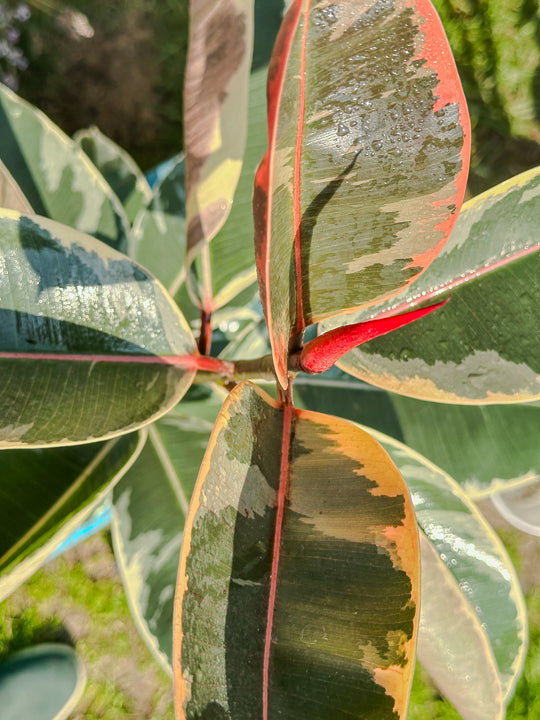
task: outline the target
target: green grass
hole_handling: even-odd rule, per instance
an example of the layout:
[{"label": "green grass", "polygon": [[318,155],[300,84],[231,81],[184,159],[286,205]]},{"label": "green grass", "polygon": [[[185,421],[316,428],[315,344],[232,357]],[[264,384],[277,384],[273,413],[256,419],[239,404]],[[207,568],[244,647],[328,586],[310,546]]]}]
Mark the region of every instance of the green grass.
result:
[{"label": "green grass", "polygon": [[[526,660],[523,675],[518,685],[513,699],[508,708],[507,720],[538,720],[540,716],[540,585],[533,585],[526,594],[529,628],[529,650]],[[516,543],[516,534],[512,532],[503,532],[501,536],[523,581],[527,576],[527,570],[523,558]],[[540,554],[540,538],[536,542],[536,553],[531,563],[537,567]]]},{"label": "green grass", "polygon": [[0,605],[0,660],[19,649],[41,642],[66,642],[73,645],[85,664],[88,674],[88,684],[72,720],[146,720],[173,720],[172,681],[157,664],[140,638],[130,615],[122,585],[116,571],[111,550],[103,536],[96,536],[44,567]]}]

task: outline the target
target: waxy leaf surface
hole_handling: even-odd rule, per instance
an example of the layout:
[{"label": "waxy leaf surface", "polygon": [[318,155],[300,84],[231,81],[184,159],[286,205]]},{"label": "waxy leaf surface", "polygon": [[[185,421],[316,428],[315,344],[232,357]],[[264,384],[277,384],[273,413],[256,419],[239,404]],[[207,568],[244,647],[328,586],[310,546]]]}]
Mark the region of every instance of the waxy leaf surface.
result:
[{"label": "waxy leaf surface", "polygon": [[[197,296],[202,298],[204,286],[211,288],[214,308],[218,308],[228,303],[246,288],[256,284],[255,258],[253,243],[254,230],[252,204],[253,185],[256,167],[266,149],[267,139],[265,123],[266,111],[266,77],[273,44],[281,23],[285,0],[255,0],[254,13],[254,45],[249,87],[247,115],[247,135],[244,156],[232,207],[222,227],[217,231],[208,247],[204,265],[200,254],[191,268],[197,275],[190,277],[191,286]],[[234,127],[238,125],[238,116],[234,117]]]},{"label": "waxy leaf surface", "polygon": [[420,542],[422,563],[421,584],[422,607],[420,621],[418,648],[418,658],[431,677],[440,692],[451,701],[463,720],[502,720],[505,716],[505,705],[496,662],[488,638],[481,628],[478,617],[469,601],[462,591],[456,579],[441,559],[437,551],[422,532]]},{"label": "waxy leaf surface", "polygon": [[0,158],[19,186],[35,212],[98,238],[118,250],[125,251],[129,229],[129,224],[120,201],[103,177],[79,146],[41,112],[17,96],[4,85],[0,85]]},{"label": "waxy leaf surface", "polygon": [[[425,621],[421,622],[418,643],[419,659],[434,676],[441,689],[466,718],[503,718],[502,708],[511,696],[522,669],[527,645],[527,625],[525,604],[515,569],[498,536],[452,478],[413,450],[394,440],[372,430],[374,435],[389,453],[403,476],[410,490],[418,523],[440,560],[453,576],[469,605],[467,609],[459,602],[462,611],[458,622],[443,624],[428,619],[437,618],[440,599],[436,592],[422,594],[422,605]],[[425,583],[432,588],[438,583],[442,594],[452,592],[450,583],[445,581],[440,571],[435,570],[437,578]],[[454,636],[461,632],[463,659],[457,656],[452,660],[447,650],[457,647]],[[421,571],[429,573],[432,566],[432,552],[428,551]],[[479,707],[467,708],[466,699],[475,697]],[[471,610],[476,616],[473,638],[469,634],[471,627]],[[489,678],[496,680],[490,691],[485,686]],[[471,674],[463,669],[476,667],[478,671]],[[476,661],[471,660],[470,653],[476,653]],[[486,639],[492,652],[486,652]],[[483,676],[477,688],[478,673]],[[477,696],[480,686],[482,699]],[[423,658],[424,645],[427,653]]]},{"label": "waxy leaf surface", "polygon": [[143,444],[138,434],[131,434],[103,442],[61,448],[1,450],[0,455],[0,492],[2,499],[0,507],[0,602],[38,569],[102,499],[104,495],[136,459]]},{"label": "waxy leaf surface", "polygon": [[166,671],[172,675],[172,630],[174,593],[178,569],[178,560],[190,498],[217,414],[221,408],[225,390],[207,392],[199,386],[193,386],[181,404],[149,427],[147,442],[137,462],[113,489],[113,510],[111,526],[115,556],[132,615],[143,638]]},{"label": "waxy leaf surface", "polygon": [[230,210],[241,170],[247,131],[248,80],[252,57],[253,35],[253,0],[190,0],[190,34],[184,90],[187,212],[187,235],[188,267],[197,253],[201,253],[205,285],[202,289],[201,306],[209,313],[213,308],[213,295],[210,281],[208,244],[225,221]]},{"label": "waxy leaf surface", "polygon": [[129,222],[133,223],[138,212],[152,200],[152,191],[145,177],[142,172],[128,153],[109,138],[101,133],[96,126],[78,132],[74,137],[75,142],[79,145],[104,177],[123,205]]},{"label": "waxy leaf surface", "polygon": [[392,394],[391,398],[403,430],[404,442],[445,470],[466,492],[473,499],[528,484],[540,475],[540,445],[538,441],[540,424],[540,408],[525,404],[481,405],[447,405],[439,403],[427,402]]},{"label": "waxy leaf surface", "polygon": [[367,320],[376,315],[402,312],[415,305],[451,294],[450,301],[434,313],[388,335],[363,344],[343,357],[337,364],[344,370],[371,383],[402,394],[447,403],[509,403],[525,402],[540,397],[540,346],[537,339],[540,322],[540,245],[538,239],[538,219],[540,215],[540,169],[533,169],[501,184],[464,204],[450,239],[428,270],[405,292],[386,303],[351,317],[342,317],[324,324],[324,330],[336,325]]},{"label": "waxy leaf surface", "polygon": [[[143,268],[98,240],[44,218],[3,211],[0,215],[0,365],[2,376],[0,445],[4,447],[58,445],[102,439],[140,427],[173,407],[188,388],[194,375],[190,365],[195,344],[187,323],[160,284]],[[179,355],[188,362],[179,366]]]},{"label": "waxy leaf surface", "polygon": [[427,0],[362,1],[295,0],[286,16],[275,47],[268,80],[269,147],[257,173],[254,197],[257,261],[260,289],[270,330],[278,378],[285,387],[289,337],[314,322],[389,298],[410,284],[439,253],[450,232],[462,200],[468,166],[469,140],[468,114],[451,52],[437,15]]},{"label": "waxy leaf surface", "polygon": [[337,415],[371,427],[404,442],[443,469],[465,490],[469,497],[478,498],[500,491],[528,484],[540,475],[540,447],[538,441],[538,431],[540,420],[540,408],[532,404],[478,405],[450,405],[424,401],[395,394],[367,384],[333,367],[331,371],[319,376],[297,376],[294,383],[296,402],[308,409]]},{"label": "waxy leaf surface", "polygon": [[190,505],[180,566],[175,613],[174,669],[178,718],[209,716],[247,720],[279,718],[372,718],[396,720],[405,716],[413,663],[418,576],[417,529],[405,485],[383,449],[366,433],[344,420],[280,405],[254,386],[243,383],[232,392],[218,417]]}]

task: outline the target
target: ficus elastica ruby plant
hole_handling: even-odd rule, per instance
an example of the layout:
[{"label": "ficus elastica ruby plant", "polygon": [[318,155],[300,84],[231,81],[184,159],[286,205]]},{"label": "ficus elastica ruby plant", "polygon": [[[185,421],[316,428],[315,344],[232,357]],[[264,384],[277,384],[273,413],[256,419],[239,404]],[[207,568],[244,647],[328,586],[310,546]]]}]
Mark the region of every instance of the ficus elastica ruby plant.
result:
[{"label": "ficus elastica ruby plant", "polygon": [[174,678],[177,719],[199,720],[404,719],[416,657],[465,720],[502,719],[522,669],[526,646],[526,615],[516,573],[501,542],[477,508],[476,499],[531,485],[538,473],[537,428],[540,358],[533,340],[539,305],[537,276],[540,171],[531,170],[465,202],[471,132],[466,102],[444,29],[429,0],[192,0],[185,89],[185,152],[162,166],[151,185],[127,154],[93,127],[68,139],[47,117],[5,88],[0,90],[0,153],[2,177],[0,227],[1,490],[0,591],[3,597],[34,571],[97,504],[110,497],[115,554],[136,622],[156,657]]}]

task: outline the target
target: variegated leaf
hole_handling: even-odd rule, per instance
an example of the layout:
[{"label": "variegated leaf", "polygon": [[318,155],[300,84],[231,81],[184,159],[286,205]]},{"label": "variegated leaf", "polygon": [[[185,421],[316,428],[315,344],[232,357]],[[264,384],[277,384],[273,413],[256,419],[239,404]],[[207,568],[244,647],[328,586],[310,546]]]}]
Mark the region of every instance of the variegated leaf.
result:
[{"label": "variegated leaf", "polygon": [[447,239],[462,201],[468,165],[469,141],[468,114],[453,59],[439,19],[428,0],[362,0],[295,0],[285,19],[277,41],[269,74],[269,148],[257,173],[254,198],[257,260],[260,290],[270,331],[278,379],[286,387],[286,362],[290,336],[300,332],[310,323],[386,299],[410,284],[435,257]]},{"label": "variegated leaf", "polygon": [[476,499],[498,492],[527,485],[540,476],[540,445],[538,441],[540,426],[540,408],[526,404],[478,405],[447,405],[440,403],[426,402],[402,396],[391,394],[391,401],[399,419],[405,443],[445,470],[466,492],[469,497]]},{"label": "variegated leaf", "polygon": [[533,404],[477,405],[449,405],[423,401],[398,395],[367,384],[334,367],[330,372],[317,376],[298,375],[294,381],[295,399],[302,407],[343,417],[369,426],[405,443],[444,470],[474,499],[509,489],[527,485],[540,475],[540,446],[538,442],[538,429],[540,421],[540,408]]},{"label": "variegated leaf", "polygon": [[418,572],[417,529],[404,483],[388,457],[371,437],[346,421],[278,404],[254,386],[243,383],[231,393],[216,423],[193,496],[185,532],[177,590],[174,661],[178,718],[217,717],[249,720],[288,717],[298,720],[334,717],[392,719],[405,718],[414,649]]},{"label": "variegated leaf", "polygon": [[2,498],[0,506],[0,602],[18,586],[50,559],[53,553],[88,516],[137,458],[144,442],[144,435],[132,434],[102,442],[62,448],[1,450],[0,455],[0,491]]},{"label": "variegated leaf", "polygon": [[152,191],[144,175],[130,155],[113,141],[102,133],[94,126],[75,133],[74,140],[83,150],[104,177],[123,205],[129,222],[133,223],[139,211],[144,207],[149,204],[152,198]]},{"label": "variegated leaf", "polygon": [[463,720],[505,720],[505,705],[495,657],[486,633],[482,631],[478,617],[469,601],[462,591],[455,577],[441,559],[437,551],[424,534],[420,532],[420,543],[422,564],[421,583],[422,606],[421,610],[418,647],[418,658],[435,683],[439,691],[451,701]]},{"label": "variegated leaf", "polygon": [[131,256],[152,272],[164,285],[173,296],[185,280],[186,220],[185,211],[185,171],[183,155],[177,155],[166,173],[153,188],[153,195],[150,203],[138,216],[132,229],[131,238]]},{"label": "variegated leaf", "polygon": [[129,229],[129,223],[119,199],[80,147],[41,112],[20,98],[5,86],[0,84],[0,158],[19,186],[35,212],[94,236],[118,250],[125,251]]},{"label": "variegated leaf", "polygon": [[[440,688],[467,720],[504,718],[504,707],[511,697],[523,667],[527,645],[527,621],[525,604],[515,569],[504,547],[495,532],[460,488],[448,475],[410,448],[375,431],[370,431],[390,454],[408,485],[413,501],[417,520],[431,547],[422,554],[422,568],[428,575],[424,586],[431,591],[422,593],[421,620],[419,638],[419,659],[436,680]],[[448,595],[455,595],[453,622],[445,625],[438,622],[439,604],[448,601]],[[433,561],[433,548],[438,554],[440,567]],[[467,603],[456,596],[456,584]],[[456,635],[461,635],[461,642],[456,642]],[[447,570],[455,580],[449,580]]]},{"label": "variegated leaf", "polygon": [[324,324],[324,330],[339,324],[368,320],[375,316],[401,312],[415,305],[451,294],[451,300],[435,313],[389,335],[363,344],[343,357],[337,364],[344,370],[371,383],[405,395],[448,403],[509,403],[524,402],[540,397],[540,347],[537,341],[540,303],[540,247],[537,229],[540,216],[540,169],[533,169],[501,184],[465,204],[449,241],[429,269],[406,291],[389,302],[350,317],[342,317]]},{"label": "variegated leaf", "polygon": [[[255,0],[254,15],[254,40],[253,59],[249,81],[247,136],[244,158],[232,207],[223,226],[217,232],[208,248],[208,263],[203,266],[200,255],[191,267],[196,270],[196,277],[191,276],[192,287],[198,297],[202,297],[202,287],[211,284],[214,307],[219,308],[229,303],[248,288],[256,284],[255,257],[253,243],[254,228],[252,206],[253,183],[257,164],[265,151],[267,142],[265,122],[266,110],[266,77],[273,43],[279,29],[285,4],[285,0]],[[209,274],[209,279],[205,280],[205,273]]]},{"label": "variegated leaf", "polygon": [[248,80],[252,56],[253,34],[253,0],[190,0],[190,35],[184,92],[187,212],[187,267],[201,253],[204,285],[199,300],[203,308],[210,313],[214,307],[208,245],[225,221],[229,213],[241,170],[246,139],[247,125]]},{"label": "variegated leaf", "polygon": [[149,427],[147,442],[137,462],[121,480],[113,490],[112,534],[116,559],[132,615],[143,638],[157,659],[168,673],[172,675],[172,625],[174,592],[178,569],[178,559],[189,502],[215,420],[226,394],[224,390],[207,390],[199,385],[192,387],[179,406]]},{"label": "variegated leaf", "polygon": [[161,285],[143,268],[98,240],[47,219],[4,210],[0,214],[0,364],[3,380],[0,398],[0,445],[5,447],[54,445],[84,442],[118,435],[146,424],[174,406],[189,386],[194,376],[193,357],[195,344],[187,323]]}]

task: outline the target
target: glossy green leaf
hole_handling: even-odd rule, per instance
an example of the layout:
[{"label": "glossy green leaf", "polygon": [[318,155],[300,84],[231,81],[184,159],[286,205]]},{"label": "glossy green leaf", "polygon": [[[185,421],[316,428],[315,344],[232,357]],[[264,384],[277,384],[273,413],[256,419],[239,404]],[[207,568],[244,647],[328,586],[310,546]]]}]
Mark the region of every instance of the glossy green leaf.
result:
[{"label": "glossy green leaf", "polygon": [[107,438],[137,428],[163,414],[177,403],[191,383],[195,372],[190,365],[196,345],[186,322],[160,284],[140,266],[98,240],[44,218],[3,211],[0,215],[0,256],[2,260],[0,279],[0,364],[3,379],[0,397],[0,445],[4,447],[59,445]]},{"label": "glossy green leaf", "polygon": [[144,175],[130,155],[113,141],[101,133],[97,127],[93,127],[77,132],[74,137],[74,141],[79,145],[97,168],[120,200],[125,210],[128,220],[132,225],[138,212],[152,200],[152,191]]},{"label": "glossy green leaf", "polygon": [[181,557],[175,612],[174,667],[178,718],[217,717],[250,720],[279,718],[373,718],[394,720],[405,717],[413,661],[418,571],[417,531],[412,509],[402,478],[379,445],[366,433],[346,421],[278,404],[249,382],[232,391],[217,420],[192,499]]},{"label": "glossy green leaf", "polygon": [[131,256],[151,271],[164,285],[173,296],[185,279],[186,220],[185,215],[185,172],[183,155],[178,155],[168,172],[153,189],[153,196],[151,202],[138,216],[132,229],[131,238]]},{"label": "glossy green leaf", "polygon": [[91,235],[119,250],[125,251],[129,229],[129,224],[121,203],[102,176],[79,146],[67,136],[42,113],[17,96],[4,85],[0,85],[0,157],[30,203],[35,212]]},{"label": "glossy green leaf", "polygon": [[172,625],[174,592],[178,569],[178,559],[189,502],[214,423],[226,394],[223,390],[210,392],[194,386],[178,407],[149,427],[147,442],[137,462],[113,489],[112,532],[115,556],[133,617],[143,638],[166,671],[172,674]]},{"label": "glossy green leaf", "polygon": [[248,81],[252,58],[253,36],[253,12],[254,0],[190,0],[190,32],[184,91],[184,116],[186,161],[187,263],[188,268],[196,255],[201,254],[203,269],[203,283],[201,305],[209,314],[214,309],[213,294],[210,273],[208,244],[223,225],[230,210],[241,170],[247,132]]},{"label": "glossy green leaf", "polygon": [[538,440],[540,409],[531,404],[472,406],[443,404],[423,401],[398,395],[364,383],[334,367],[331,371],[319,376],[298,376],[294,382],[295,399],[302,407],[347,418],[385,433],[415,449],[449,474],[465,490],[469,497],[477,498],[527,484],[540,475],[540,447]]},{"label": "glossy green leaf", "polygon": [[[196,270],[196,276],[191,280],[193,290],[200,299],[205,283],[211,285],[214,307],[221,307],[228,303],[246,288],[256,283],[255,257],[253,243],[254,230],[252,204],[253,185],[256,167],[266,149],[267,137],[265,124],[266,110],[266,79],[271,50],[281,22],[285,0],[255,0],[254,25],[255,40],[249,87],[247,127],[247,136],[243,162],[233,204],[223,226],[217,231],[208,248],[208,263],[205,270],[199,257],[192,267]],[[204,273],[209,270],[209,279],[204,280]]]},{"label": "glossy green leaf", "polygon": [[138,434],[131,434],[103,442],[60,448],[3,450],[0,454],[0,561],[0,600],[4,599],[51,557],[52,553],[72,533],[100,502],[111,487],[136,460],[143,443]]},{"label": "glossy green leaf", "polygon": [[540,444],[538,440],[540,425],[540,408],[524,404],[484,405],[465,406],[426,402],[393,394],[391,398],[402,428],[405,442],[447,472],[474,499],[507,489],[526,485],[540,475]]},{"label": "glossy green leaf", "polygon": [[449,699],[464,720],[505,720],[505,705],[496,662],[487,636],[479,628],[478,616],[462,591],[457,581],[424,534],[420,532],[420,543],[422,563],[421,582],[422,604],[418,645],[418,659],[427,670],[441,693]]},{"label": "glossy green leaf", "polygon": [[[441,625],[436,619],[439,615],[438,602],[444,602],[434,588],[439,584],[441,596],[453,592],[452,583],[445,580],[446,572],[435,570],[435,578],[428,577],[426,584],[433,591],[422,594],[421,616],[425,612],[425,621],[421,621],[419,637],[419,659],[436,678],[439,686],[467,720],[474,718],[504,718],[503,706],[510,698],[522,670],[527,644],[526,608],[516,572],[498,536],[452,478],[419,454],[399,442],[373,431],[374,436],[390,454],[404,478],[410,490],[418,523],[444,566],[451,574],[469,605],[468,610],[461,601],[452,612],[452,618],[457,618],[458,608],[463,608],[458,621]],[[477,697],[476,676],[463,669],[475,667],[481,676],[489,659],[486,650],[486,638],[489,643],[494,663],[485,669],[487,676],[482,679],[482,698]],[[449,649],[460,649],[454,638],[459,632],[462,637],[463,660],[458,655],[450,661]],[[430,572],[433,561],[431,550],[422,566],[423,572]],[[496,677],[497,681],[490,694],[485,687],[486,679]],[[474,637],[470,637],[471,623],[470,609],[475,613]],[[475,698],[475,705],[467,710],[466,698]],[[469,655],[477,652],[477,661],[472,663]]]},{"label": "glossy green leaf", "polygon": [[[488,403],[523,402],[540,397],[540,349],[537,339],[540,303],[540,257],[537,228],[540,215],[540,169],[534,169],[501,184],[465,204],[449,241],[435,261],[413,286],[390,302],[354,316],[337,319],[338,324],[361,321],[383,313],[400,312],[414,305],[451,293],[451,301],[433,314],[388,335],[366,343],[347,354],[338,363],[341,368],[369,382],[405,395],[448,403]],[[325,325],[325,330],[335,325],[333,321]]]},{"label": "glossy green leaf", "polygon": [[5,166],[0,160],[0,207],[18,211],[25,213],[33,213],[33,209],[14,179]]},{"label": "glossy green leaf", "polygon": [[463,197],[468,166],[469,142],[468,114],[459,79],[442,26],[429,0],[377,2],[294,0],[277,39],[269,74],[268,93],[269,148],[257,172],[254,197],[257,263],[261,295],[269,327],[279,382],[285,387],[289,338],[311,323],[386,299],[408,286],[437,255],[449,235]]}]

